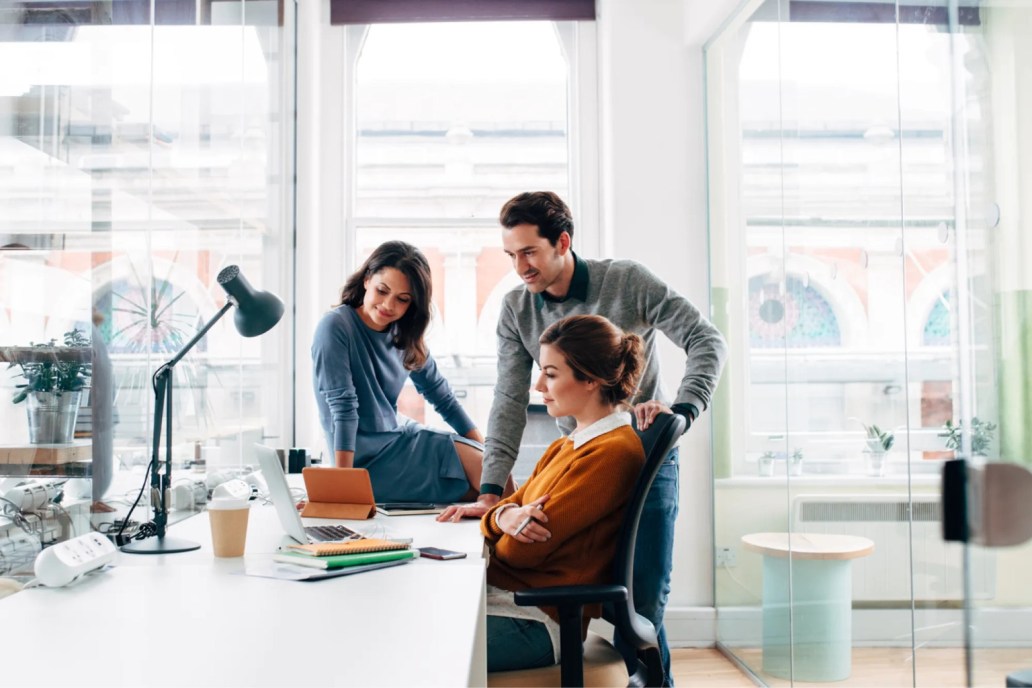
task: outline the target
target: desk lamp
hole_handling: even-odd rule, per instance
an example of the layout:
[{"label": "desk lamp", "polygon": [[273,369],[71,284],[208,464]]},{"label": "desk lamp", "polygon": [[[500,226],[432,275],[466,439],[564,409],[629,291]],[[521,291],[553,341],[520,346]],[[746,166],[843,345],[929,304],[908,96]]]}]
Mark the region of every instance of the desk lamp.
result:
[{"label": "desk lamp", "polygon": [[[184,552],[199,549],[200,545],[191,541],[166,537],[168,511],[171,504],[172,442],[172,369],[186,354],[233,305],[237,307],[234,319],[236,330],[245,337],[255,337],[269,331],[282,317],[285,307],[279,298],[268,292],[255,290],[241,273],[238,266],[232,265],[223,269],[216,279],[229,296],[226,303],[173,358],[157,369],[152,378],[155,398],[153,441],[150,467],[151,483],[151,498],[154,514],[153,523],[154,537],[133,541],[121,547],[122,552],[137,554],[160,554]],[[160,450],[163,414],[164,412],[166,457],[163,472],[161,471]]]}]

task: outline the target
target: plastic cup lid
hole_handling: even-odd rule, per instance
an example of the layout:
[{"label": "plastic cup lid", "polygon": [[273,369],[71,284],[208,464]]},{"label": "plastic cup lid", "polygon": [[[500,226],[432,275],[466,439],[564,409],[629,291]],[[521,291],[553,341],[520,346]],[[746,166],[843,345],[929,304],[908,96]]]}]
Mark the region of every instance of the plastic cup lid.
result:
[{"label": "plastic cup lid", "polygon": [[249,508],[250,504],[249,500],[245,499],[225,497],[215,498],[208,502],[207,508],[210,510],[236,510]]}]

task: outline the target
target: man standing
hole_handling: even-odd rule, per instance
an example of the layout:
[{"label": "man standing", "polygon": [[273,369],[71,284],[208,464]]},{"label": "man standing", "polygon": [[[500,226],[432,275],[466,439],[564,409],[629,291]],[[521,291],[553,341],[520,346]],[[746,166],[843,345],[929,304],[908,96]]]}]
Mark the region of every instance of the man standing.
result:
[{"label": "man standing", "polygon": [[[506,201],[500,213],[504,249],[525,284],[506,294],[498,323],[498,374],[487,432],[480,496],[476,504],[449,508],[438,520],[456,520],[461,517],[479,517],[498,501],[514,464],[525,427],[532,368],[540,353],[538,338],[549,325],[572,314],[603,315],[626,332],[639,334],[645,341],[646,364],[633,409],[640,430],[648,427],[658,413],[671,412],[684,416],[688,427],[709,404],[726,356],[726,344],[720,332],[694,306],[637,262],[618,260],[587,260],[575,255],[571,248],[574,226],[569,207],[553,192],[526,192]],[[673,448],[648,495],[639,528],[635,558],[635,600],[638,611],[656,625],[666,675],[670,679],[670,660],[662,619],[670,588],[674,530],[678,499],[678,447]],[[684,350],[687,358],[684,375],[672,406],[662,395],[655,340],[657,329]],[[567,434],[573,427],[560,420],[560,426]]]}]

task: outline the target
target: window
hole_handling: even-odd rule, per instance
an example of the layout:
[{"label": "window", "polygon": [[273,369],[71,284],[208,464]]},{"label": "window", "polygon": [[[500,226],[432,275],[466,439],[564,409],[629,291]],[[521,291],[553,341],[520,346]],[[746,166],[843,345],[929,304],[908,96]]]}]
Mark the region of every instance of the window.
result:
[{"label": "window", "polygon": [[[432,263],[435,314],[428,338],[431,351],[477,424],[485,430],[495,379],[495,327],[503,294],[519,283],[501,246],[497,215],[504,201],[521,191],[547,189],[559,193],[575,210],[587,203],[579,191],[591,185],[577,155],[578,138],[570,132],[575,112],[571,94],[579,92],[575,77],[584,67],[577,58],[592,33],[592,23],[518,22],[387,24],[364,27],[354,69],[353,183],[347,185],[353,196],[346,225],[353,244],[351,266],[357,266],[378,244],[390,239],[403,239],[421,248]],[[434,426],[442,423],[410,387],[398,402],[402,413]],[[592,247],[590,222],[584,234],[578,245]],[[578,101],[581,108],[594,113],[594,103]]]},{"label": "window", "polygon": [[[253,284],[290,300],[287,239],[292,234],[290,179],[293,76],[292,30],[286,31],[276,1],[206,2],[198,15],[193,3],[158,3],[155,18],[148,3],[45,3],[45,7],[26,2],[2,15],[0,103],[0,243],[28,249],[0,251],[0,345],[22,346],[55,338],[76,325],[103,343],[111,359],[114,394],[114,462],[127,467],[150,460],[153,370],[179,350],[226,301],[214,278],[222,267],[236,263]],[[208,454],[233,468],[249,458],[248,441],[284,436],[289,419],[285,380],[271,374],[288,339],[289,322],[260,339],[242,340],[226,317],[175,367],[175,462],[194,460],[198,444],[212,447]],[[27,440],[24,410],[0,402],[0,444],[21,444]],[[9,391],[18,380],[6,374],[0,384]]]},{"label": "window", "polygon": [[[957,317],[985,321],[990,315],[981,269],[982,231],[974,219],[968,225],[973,274],[967,286],[969,313],[953,298],[958,278],[953,241],[959,222],[952,164],[977,172],[983,167],[985,120],[977,102],[965,112],[964,132],[971,144],[956,163],[949,51],[961,51],[972,70],[985,59],[978,39],[919,23],[771,21],[770,13],[759,12],[740,29],[720,39],[709,52],[711,119],[712,234],[723,235],[712,255],[716,303],[727,302],[727,324],[722,324],[732,343],[732,362],[724,381],[741,411],[716,421],[727,424],[731,456],[717,460],[738,475],[756,474],[758,458],[769,451],[780,457],[802,450],[807,473],[863,473],[864,424],[875,424],[899,435],[891,457],[899,470],[935,472],[942,453],[941,424],[956,414],[953,392],[960,360],[970,352],[980,375],[992,375],[988,347],[973,340],[958,349]],[[983,416],[991,415],[996,401],[988,394],[977,400]],[[973,185],[965,202],[978,207],[981,187]]]}]

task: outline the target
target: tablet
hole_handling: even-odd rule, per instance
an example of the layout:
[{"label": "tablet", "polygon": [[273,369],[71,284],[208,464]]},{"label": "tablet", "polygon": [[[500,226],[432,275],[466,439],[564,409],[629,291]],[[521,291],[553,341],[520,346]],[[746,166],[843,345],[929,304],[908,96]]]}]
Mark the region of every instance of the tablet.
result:
[{"label": "tablet", "polygon": [[441,513],[450,505],[424,502],[392,502],[388,503],[377,503],[376,508],[377,512],[388,516],[405,515],[436,514]]}]

